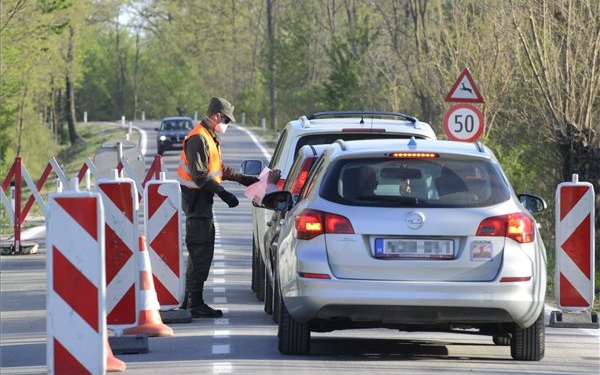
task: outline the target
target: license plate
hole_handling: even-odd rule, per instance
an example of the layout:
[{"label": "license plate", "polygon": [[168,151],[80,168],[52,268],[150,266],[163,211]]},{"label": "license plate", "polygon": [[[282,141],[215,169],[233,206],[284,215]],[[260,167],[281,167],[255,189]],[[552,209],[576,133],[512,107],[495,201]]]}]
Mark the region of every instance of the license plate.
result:
[{"label": "license plate", "polygon": [[374,256],[381,258],[410,258],[433,259],[452,259],[454,256],[454,241],[447,239],[439,239],[435,240],[427,239],[394,239],[376,238]]}]

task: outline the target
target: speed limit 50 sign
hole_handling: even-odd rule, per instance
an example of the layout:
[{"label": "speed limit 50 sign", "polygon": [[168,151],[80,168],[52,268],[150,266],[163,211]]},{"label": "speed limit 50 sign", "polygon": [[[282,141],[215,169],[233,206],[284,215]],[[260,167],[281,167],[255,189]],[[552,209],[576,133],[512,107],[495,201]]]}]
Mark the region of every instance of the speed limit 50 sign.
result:
[{"label": "speed limit 50 sign", "polygon": [[453,106],[447,111],[444,117],[444,130],[446,134],[450,139],[455,141],[472,142],[478,139],[483,134],[484,126],[484,119],[482,114],[478,108],[470,104],[461,103]]}]

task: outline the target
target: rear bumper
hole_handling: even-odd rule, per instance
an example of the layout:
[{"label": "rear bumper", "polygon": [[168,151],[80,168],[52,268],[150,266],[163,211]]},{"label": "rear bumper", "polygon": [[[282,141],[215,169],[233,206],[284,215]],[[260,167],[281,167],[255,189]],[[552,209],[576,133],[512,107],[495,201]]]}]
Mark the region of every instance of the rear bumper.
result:
[{"label": "rear bumper", "polygon": [[355,281],[331,279],[327,280],[307,279],[298,277],[294,286],[284,288],[281,293],[286,306],[291,315],[300,322],[323,319],[328,320],[350,319],[354,324],[381,326],[412,324],[455,324],[476,325],[502,323],[515,323],[522,327],[528,327],[536,320],[543,308],[545,288],[536,288],[534,281],[509,283],[487,282],[407,282]]}]

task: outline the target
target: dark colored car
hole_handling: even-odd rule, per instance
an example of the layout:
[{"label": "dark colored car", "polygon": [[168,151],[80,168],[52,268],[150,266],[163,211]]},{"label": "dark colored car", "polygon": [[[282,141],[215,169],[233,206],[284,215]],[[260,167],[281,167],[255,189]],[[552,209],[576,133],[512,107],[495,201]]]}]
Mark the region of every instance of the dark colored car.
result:
[{"label": "dark colored car", "polygon": [[157,153],[162,155],[165,151],[174,150],[182,150],[182,143],[185,137],[194,127],[194,119],[187,117],[169,117],[163,119],[159,128],[154,129],[158,132],[157,137]]}]

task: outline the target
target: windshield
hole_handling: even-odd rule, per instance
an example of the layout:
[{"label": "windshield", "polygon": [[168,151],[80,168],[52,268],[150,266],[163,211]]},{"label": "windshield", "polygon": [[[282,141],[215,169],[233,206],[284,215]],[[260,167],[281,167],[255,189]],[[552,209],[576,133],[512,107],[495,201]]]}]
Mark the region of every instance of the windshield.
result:
[{"label": "windshield", "polygon": [[178,120],[171,120],[165,121],[162,123],[161,130],[164,131],[184,131],[186,132],[194,128],[193,124],[191,120],[184,119],[180,119]]},{"label": "windshield", "polygon": [[320,193],[326,199],[340,203],[350,205],[385,207],[404,206],[443,207],[479,207],[497,204],[509,199],[510,191],[498,167],[490,161],[479,159],[451,159],[442,157],[434,159],[402,159],[378,158],[341,160],[335,163],[327,173]]}]

